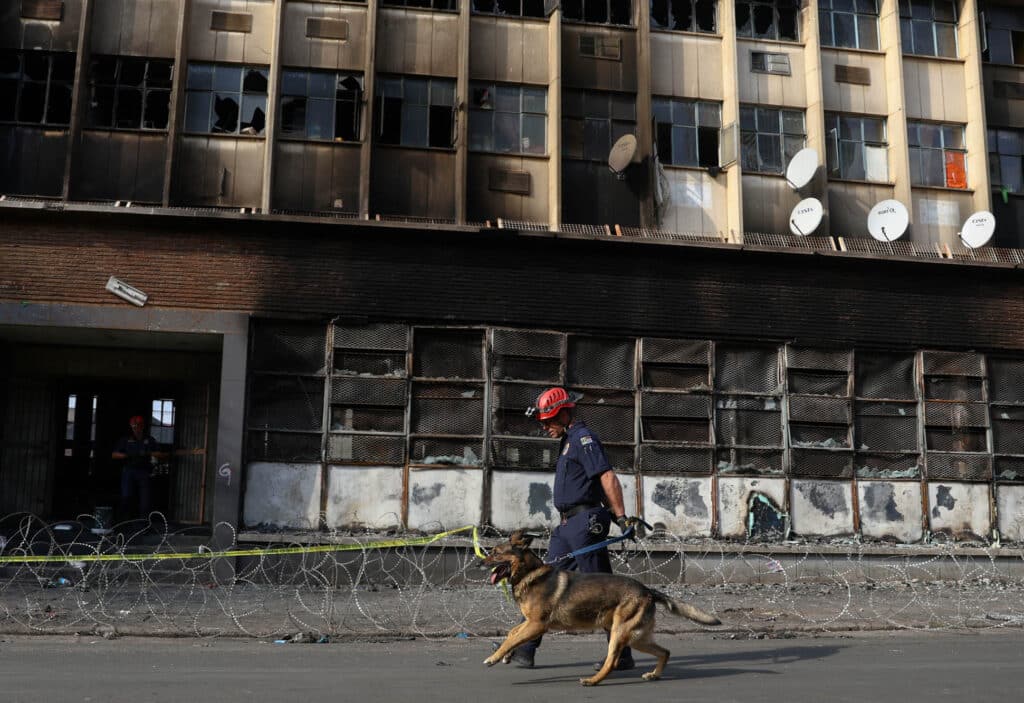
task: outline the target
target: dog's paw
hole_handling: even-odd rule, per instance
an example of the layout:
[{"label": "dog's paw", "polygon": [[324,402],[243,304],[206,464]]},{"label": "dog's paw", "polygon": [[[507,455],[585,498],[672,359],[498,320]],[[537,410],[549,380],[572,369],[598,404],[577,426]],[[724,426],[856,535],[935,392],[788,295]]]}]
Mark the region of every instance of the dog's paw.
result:
[{"label": "dog's paw", "polygon": [[511,651],[510,653],[505,655],[501,660],[502,663],[506,665],[511,663],[513,655]]},{"label": "dog's paw", "polygon": [[489,667],[494,666],[497,662],[493,660],[490,657],[482,661],[484,664]]},{"label": "dog's paw", "polygon": [[597,685],[600,681],[596,681],[591,678],[580,678],[579,683],[583,686],[593,686]]},{"label": "dog's paw", "polygon": [[659,680],[660,676],[653,672],[647,672],[642,675],[642,679],[646,681],[652,681]]}]

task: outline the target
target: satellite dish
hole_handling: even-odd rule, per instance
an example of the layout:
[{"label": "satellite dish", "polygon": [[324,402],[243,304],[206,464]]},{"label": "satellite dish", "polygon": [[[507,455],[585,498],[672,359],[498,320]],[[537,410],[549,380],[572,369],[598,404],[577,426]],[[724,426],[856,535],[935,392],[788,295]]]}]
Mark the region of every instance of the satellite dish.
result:
[{"label": "satellite dish", "polygon": [[868,214],[867,224],[869,232],[874,239],[884,242],[893,242],[900,238],[905,232],[909,224],[909,215],[905,206],[900,201],[889,199],[877,203]]},{"label": "satellite dish", "polygon": [[624,172],[632,162],[636,154],[638,146],[636,137],[632,134],[625,134],[616,141],[611,150],[608,157],[608,165],[611,171],[615,173],[620,179],[624,178]]},{"label": "satellite dish", "polygon": [[996,223],[994,215],[987,211],[978,211],[971,215],[964,223],[959,236],[965,246],[972,249],[979,248],[988,243],[994,233]]},{"label": "satellite dish", "polygon": [[810,197],[801,201],[792,209],[790,220],[790,229],[793,234],[800,236],[807,236],[813,233],[820,224],[823,216],[823,205],[817,198]]},{"label": "satellite dish", "polygon": [[814,176],[819,164],[817,151],[810,148],[804,148],[797,152],[790,161],[786,171],[786,179],[794,190],[799,190],[808,184]]}]

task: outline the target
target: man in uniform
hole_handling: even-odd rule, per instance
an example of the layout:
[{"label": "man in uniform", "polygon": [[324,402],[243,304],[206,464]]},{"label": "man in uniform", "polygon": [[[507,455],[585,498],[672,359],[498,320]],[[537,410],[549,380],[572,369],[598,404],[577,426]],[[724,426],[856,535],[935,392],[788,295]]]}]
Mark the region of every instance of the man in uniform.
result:
[{"label": "man in uniform", "polygon": [[121,479],[120,507],[122,519],[128,519],[131,513],[133,500],[137,498],[140,518],[148,518],[151,507],[151,478],[153,458],[162,459],[169,455],[159,450],[159,446],[154,438],[144,433],[145,421],[142,416],[137,415],[130,418],[129,423],[131,433],[119,439],[112,452],[112,459],[124,461]]},{"label": "man in uniform", "polygon": [[[608,536],[610,524],[613,520],[624,533],[632,523],[626,516],[621,485],[596,435],[574,413],[576,397],[570,395],[563,387],[553,387],[541,393],[534,406],[526,412],[539,420],[548,436],[561,440],[554,481],[553,502],[560,515],[560,523],[552,533],[546,561],[559,569],[593,573],[612,573],[610,558],[606,547],[570,558],[563,558],[574,551],[604,541]],[[541,642],[539,638],[515,649],[511,660],[518,666],[528,668],[533,667],[535,653]],[[635,667],[630,648],[625,647],[620,655],[617,670],[627,670]]]}]

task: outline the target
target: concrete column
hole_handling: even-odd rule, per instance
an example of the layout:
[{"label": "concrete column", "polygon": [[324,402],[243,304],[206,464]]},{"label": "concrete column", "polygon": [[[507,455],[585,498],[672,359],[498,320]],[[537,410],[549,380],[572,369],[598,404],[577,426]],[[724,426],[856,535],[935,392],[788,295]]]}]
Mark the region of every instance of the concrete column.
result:
[{"label": "concrete column", "polygon": [[980,33],[983,29],[978,22],[977,0],[963,0],[959,9],[958,41],[960,56],[964,61],[967,118],[966,135],[968,187],[973,190],[973,210],[992,210],[992,201],[987,142],[987,128],[980,37]]},{"label": "concrete column", "polygon": [[[821,51],[819,17],[816,5],[807,5],[801,11],[804,43],[805,81],[807,101],[805,116],[805,125],[807,146],[817,151],[820,167],[812,181],[813,187],[807,191],[819,198],[826,207],[828,203],[826,168],[827,150],[824,116],[823,81],[821,70]],[[828,233],[826,219],[815,234],[823,235]]]},{"label": "concrete column", "polygon": [[913,210],[912,206],[907,124],[905,109],[904,81],[898,0],[882,0],[880,8],[879,34],[880,48],[885,54],[885,87],[887,102],[887,132],[889,148],[890,177],[894,184],[893,197],[904,204],[913,220]]},{"label": "concrete column", "polygon": [[[243,472],[244,427],[248,346],[248,330],[224,333],[223,338],[217,436],[216,441],[216,471],[213,501],[213,517],[214,529],[212,544],[214,549],[224,549],[231,546],[240,519]],[[232,564],[218,564],[218,577],[230,578]]]},{"label": "concrete column", "polygon": [[285,2],[279,2],[275,4],[270,66],[269,70],[267,116],[264,140],[264,159],[261,204],[261,210],[265,213],[270,211],[272,204],[274,168],[276,146],[276,126],[278,110],[281,68],[280,64],[281,42],[283,27]]},{"label": "concrete column", "polygon": [[363,219],[369,219],[369,202],[371,179],[371,168],[373,145],[373,129],[374,119],[373,110],[375,90],[375,55],[379,4],[378,0],[367,0],[367,14],[366,45],[364,63],[364,110],[361,123],[362,141],[360,152],[359,191],[359,216]]},{"label": "concrete column", "polygon": [[91,55],[90,39],[91,35],[92,15],[94,4],[91,0],[82,0],[82,8],[78,33],[78,41],[76,57],[75,76],[72,92],[72,102],[61,198],[66,201],[69,196],[75,161],[80,152],[81,126],[86,103],[83,97],[87,84],[86,75]]},{"label": "concrete column", "polygon": [[734,125],[735,149],[736,161],[723,169],[726,181],[727,217],[725,232],[727,240],[741,243],[743,232],[742,172],[740,165],[741,150],[739,124],[738,65],[737,43],[735,21],[735,4],[726,0],[718,3],[719,19],[719,27],[722,37],[722,125]]},{"label": "concrete column", "polygon": [[455,182],[454,187],[455,218],[457,223],[462,224],[466,223],[467,207],[468,147],[468,127],[470,96],[469,81],[470,34],[471,0],[461,0],[459,8],[458,57],[456,92]]},{"label": "concrete column", "polygon": [[649,186],[647,196],[640,202],[640,223],[642,227],[657,228],[657,221],[654,210],[653,185],[657,175],[653,170],[653,153],[651,75],[650,4],[648,0],[638,0],[635,15],[637,38],[637,89],[636,102],[638,157],[646,162],[648,166]]},{"label": "concrete column", "polygon": [[177,25],[174,64],[174,71],[169,110],[167,145],[167,158],[164,165],[162,204],[166,207],[170,205],[175,158],[177,153],[178,136],[182,128],[184,116],[185,89],[187,78],[187,69],[186,50],[191,7],[191,0],[182,0]]},{"label": "concrete column", "polygon": [[556,5],[556,9],[550,14],[548,29],[548,58],[549,62],[548,103],[548,123],[547,134],[549,161],[548,224],[550,229],[557,229],[562,223],[562,147],[561,128],[562,56],[561,17],[560,5]]}]

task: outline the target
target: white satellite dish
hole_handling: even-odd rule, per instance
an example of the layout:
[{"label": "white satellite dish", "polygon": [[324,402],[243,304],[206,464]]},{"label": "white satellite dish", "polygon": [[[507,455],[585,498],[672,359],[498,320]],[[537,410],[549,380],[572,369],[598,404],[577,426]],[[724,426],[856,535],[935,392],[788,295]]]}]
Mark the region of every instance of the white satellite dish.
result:
[{"label": "white satellite dish", "polygon": [[635,135],[631,134],[625,134],[616,141],[611,150],[608,157],[608,165],[611,171],[615,173],[620,179],[625,177],[624,172],[632,162],[637,152],[638,144]]},{"label": "white satellite dish", "polygon": [[900,201],[889,199],[877,203],[868,213],[867,225],[869,232],[874,239],[884,242],[893,242],[900,238],[905,232],[909,224],[909,215],[905,206]]},{"label": "white satellite dish", "polygon": [[792,209],[790,220],[790,229],[793,234],[800,236],[807,236],[813,233],[820,225],[823,215],[823,204],[816,198],[811,197],[801,201]]},{"label": "white satellite dish", "polygon": [[996,223],[994,215],[987,211],[978,211],[971,215],[964,223],[959,236],[965,246],[972,249],[979,248],[988,243],[994,233]]},{"label": "white satellite dish", "polygon": [[819,164],[817,151],[811,148],[804,148],[799,151],[792,157],[786,170],[786,179],[794,190],[798,190],[806,186],[814,176]]}]

